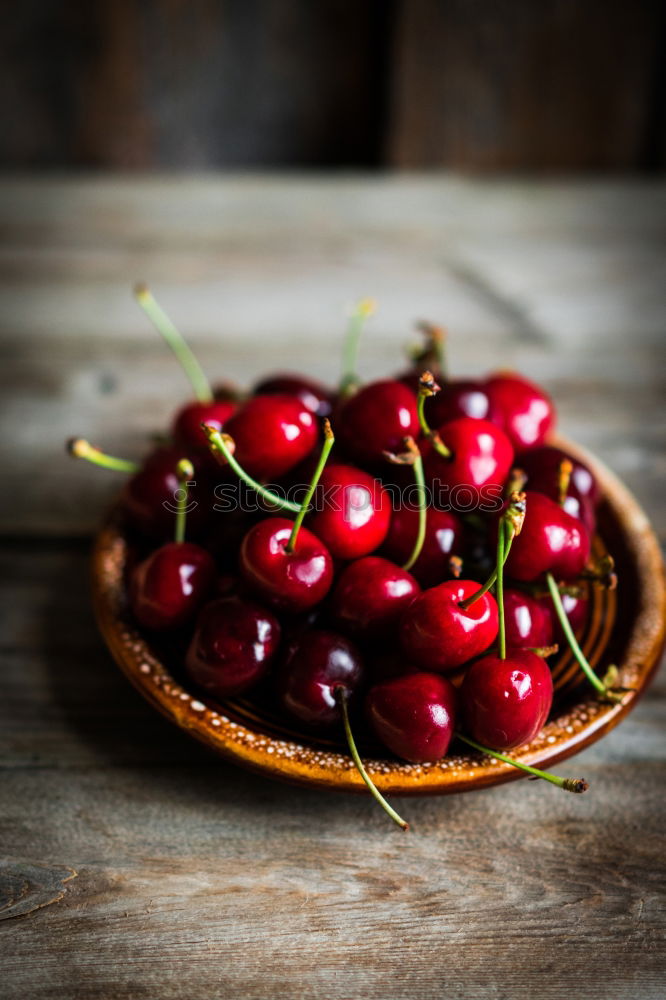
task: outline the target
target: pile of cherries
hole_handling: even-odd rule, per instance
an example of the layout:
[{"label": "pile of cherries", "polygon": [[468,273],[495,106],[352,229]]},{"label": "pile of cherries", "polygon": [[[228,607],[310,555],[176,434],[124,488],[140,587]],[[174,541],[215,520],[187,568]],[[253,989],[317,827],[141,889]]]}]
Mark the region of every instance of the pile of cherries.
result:
[{"label": "pile of cherries", "polygon": [[132,615],[144,631],[186,641],[185,670],[202,695],[219,701],[255,690],[313,735],[344,736],[365,783],[398,824],[407,827],[373,785],[362,764],[351,729],[409,763],[433,762],[445,756],[454,737],[571,791],[585,790],[585,781],[555,777],[506,757],[506,751],[530,742],[543,727],[553,703],[553,686],[548,659],[565,640],[601,697],[616,700],[612,669],[602,681],[587,663],[574,635],[585,621],[590,583],[615,584],[610,561],[595,566],[589,559],[599,492],[590,469],[547,441],[555,421],[554,405],[543,390],[518,374],[502,372],[478,381],[448,379],[443,369],[441,330],[422,323],[426,344],[408,370],[361,386],[354,372],[360,331],[372,308],[362,301],[351,318],[344,355],[345,373],[336,391],[298,374],[277,374],[262,380],[246,396],[228,387],[214,394],[193,355],[148,290],[140,286],[136,298],[182,362],[198,397],[175,414],[168,438],[139,465],[109,456],[79,438],[69,442],[71,454],[129,474],[121,499],[125,518],[143,556],[132,566],[127,588]]}]

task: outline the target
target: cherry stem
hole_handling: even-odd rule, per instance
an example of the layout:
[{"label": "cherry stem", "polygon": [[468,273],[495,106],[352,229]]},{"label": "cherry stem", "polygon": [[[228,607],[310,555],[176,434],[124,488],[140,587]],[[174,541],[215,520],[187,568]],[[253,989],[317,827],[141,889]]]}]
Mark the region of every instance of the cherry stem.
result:
[{"label": "cherry stem", "polygon": [[415,454],[413,464],[414,476],[418,494],[419,514],[417,535],[412,552],[402,567],[406,572],[412,568],[420,556],[426,536],[427,504],[425,481],[422,457],[418,448],[414,442]]},{"label": "cherry stem", "polygon": [[376,304],[374,300],[367,298],[359,301],[355,306],[349,320],[345,337],[343,352],[343,369],[340,387],[340,393],[344,396],[349,394],[358,384],[357,365],[361,334],[367,321],[374,313],[376,309]]},{"label": "cherry stem", "polygon": [[144,284],[136,284],[134,291],[136,300],[176,356],[191,384],[197,399],[202,403],[209,403],[213,401],[213,394],[209,383],[197,359],[182,335],[154,298],[148,287]]},{"label": "cherry stem", "polygon": [[430,372],[424,372],[420,379],[417,400],[417,411],[419,424],[423,434],[430,442],[440,456],[446,459],[452,459],[452,452],[445,445],[442,441],[438,433],[430,428],[425,415],[424,408],[426,399],[436,394],[440,389]]},{"label": "cherry stem", "polygon": [[207,438],[210,450],[222,464],[228,464],[236,474],[243,481],[252,489],[273,505],[279,508],[295,514],[299,513],[301,509],[300,505],[282,498],[271,492],[246,473],[235,458],[227,442],[233,442],[229,435],[222,435],[219,430],[202,422],[201,427]]},{"label": "cherry stem", "polygon": [[73,457],[84,460],[92,464],[105,469],[133,474],[139,471],[140,465],[133,461],[123,459],[108,455],[82,438],[72,438],[67,443],[66,447],[69,454]]},{"label": "cherry stem", "polygon": [[447,369],[445,353],[446,331],[441,327],[426,321],[419,321],[416,325],[417,330],[425,336],[425,343],[423,347],[412,352],[412,359],[415,365],[421,364],[433,369],[443,380],[447,381]]},{"label": "cherry stem", "polygon": [[559,465],[557,486],[558,488],[558,502],[560,506],[564,506],[567,497],[573,470],[573,463],[568,459],[563,459]]},{"label": "cherry stem", "polygon": [[371,794],[387,813],[394,822],[406,832],[409,828],[409,824],[395,811],[381,794],[367,773],[362,762],[355,744],[349,720],[346,691],[340,686],[335,689],[334,695],[341,710],[345,734],[351,756],[360,775]]},{"label": "cherry stem", "polygon": [[503,579],[506,544],[506,531],[511,529],[509,525],[502,519],[498,529],[497,552],[497,567],[496,598],[498,609],[498,626],[499,656],[501,660],[506,660],[506,644]]},{"label": "cherry stem", "polygon": [[285,551],[289,553],[293,552],[299,531],[305,516],[309,509],[312,498],[335,440],[329,419],[324,418],[324,441],[318,463],[303,502],[296,517]]},{"label": "cherry stem", "polygon": [[489,756],[496,758],[538,778],[545,780],[567,791],[575,793],[583,793],[589,788],[588,784],[583,778],[563,778],[548,772],[543,771],[528,765],[495,750],[489,749],[470,738],[457,732],[458,738],[475,749]]},{"label": "cherry stem", "polygon": [[563,604],[557,583],[551,573],[546,573],[546,580],[555,611],[570,648],[575,658],[590,682],[599,693],[605,695],[609,695],[609,689],[594,672],[578,643],[571,626]]},{"label": "cherry stem", "polygon": [[175,543],[182,543],[185,539],[185,533],[187,510],[189,482],[193,481],[194,469],[191,463],[188,459],[181,459],[176,466],[176,473],[180,486],[177,498],[177,508],[174,538]]},{"label": "cherry stem", "polygon": [[[458,604],[462,610],[466,610],[470,607],[480,598],[491,589],[498,579],[497,565],[480,590],[475,593]],[[505,538],[504,565],[509,555],[514,536],[513,531],[507,540]],[[501,519],[498,532],[508,527],[505,521]]]}]

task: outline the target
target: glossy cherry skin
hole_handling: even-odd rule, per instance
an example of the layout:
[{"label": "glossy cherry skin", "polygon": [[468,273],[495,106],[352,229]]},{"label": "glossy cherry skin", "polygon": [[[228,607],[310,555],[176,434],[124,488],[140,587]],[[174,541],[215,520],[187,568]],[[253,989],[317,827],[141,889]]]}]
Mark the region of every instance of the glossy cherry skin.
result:
[{"label": "glossy cherry skin", "polygon": [[441,759],[446,753],[454,733],[457,703],[456,690],[446,678],[434,673],[418,672],[390,679],[371,688],[366,698],[366,714],[372,729],[381,742],[397,756],[412,763],[424,763]]},{"label": "glossy cherry skin", "polygon": [[192,619],[209,594],[215,581],[216,569],[212,556],[200,546],[187,542],[178,543],[172,542],[161,547],[153,552],[134,569],[130,587],[130,603],[133,615],[140,624],[147,628],[161,630],[182,626]]},{"label": "glossy cherry skin", "polygon": [[341,630],[354,636],[388,638],[395,630],[400,615],[420,592],[420,586],[411,574],[386,559],[374,556],[368,556],[352,562],[343,569],[332,593],[330,603],[330,613]]},{"label": "glossy cherry skin", "polygon": [[543,648],[551,646],[554,642],[553,616],[550,608],[543,598],[536,597],[516,589],[505,588],[504,595],[505,631],[507,646],[517,648]]},{"label": "glossy cherry skin", "polygon": [[278,695],[284,707],[289,713],[308,725],[320,728],[329,728],[341,722],[340,708],[336,700],[336,689],[340,687],[351,701],[363,677],[363,664],[360,653],[354,644],[339,634],[326,630],[312,630],[304,633],[290,645],[276,680]]},{"label": "glossy cherry skin", "polygon": [[554,427],[556,418],[554,404],[548,395],[539,387],[525,378],[514,373],[499,373],[489,377],[484,384],[489,401],[488,419],[503,429],[517,452],[541,445]]},{"label": "glossy cherry skin", "polygon": [[[423,587],[431,587],[441,582],[450,576],[449,564],[451,556],[458,553],[462,549],[463,529],[461,521],[452,513],[429,507],[426,513],[426,534],[421,552],[416,562],[410,571]],[[399,565],[409,560],[417,536],[419,520],[419,510],[412,506],[402,506],[393,511],[387,536],[381,552]]]},{"label": "glossy cherry skin", "polygon": [[289,395],[297,397],[310,412],[320,417],[329,416],[332,410],[332,392],[320,383],[303,375],[285,372],[286,373],[276,373],[265,378],[255,385],[252,395]]},{"label": "glossy cherry skin", "polygon": [[278,649],[281,631],[277,618],[258,603],[238,596],[228,596],[213,601],[202,610],[186,656],[186,670],[196,684],[217,698],[224,698],[244,692],[255,684],[265,675]]},{"label": "glossy cherry skin", "polygon": [[545,660],[530,651],[509,649],[505,660],[493,655],[486,656],[472,664],[466,672],[460,691],[460,700],[465,732],[483,746],[500,751],[506,751],[531,741],[543,727],[549,714],[553,698],[553,685],[550,671]]},{"label": "glossy cherry skin", "polygon": [[[589,600],[587,595],[575,596],[566,593],[561,595],[562,604],[572,629],[576,635],[580,633],[587,619],[589,610]],[[566,648],[566,639],[558,618],[555,612],[551,597],[547,595],[538,599],[550,617],[553,641]]]},{"label": "glossy cherry skin", "polygon": [[374,465],[385,462],[384,451],[397,453],[403,450],[403,441],[406,436],[418,437],[419,427],[415,396],[403,383],[393,380],[384,380],[368,384],[342,403],[336,413],[334,425],[338,441],[346,452],[362,465]]},{"label": "glossy cherry skin", "polygon": [[[147,457],[140,470],[127,481],[123,494],[122,503],[132,525],[140,534],[159,539],[173,536],[177,493],[181,487],[176,474],[177,463],[184,457],[182,450],[176,447],[163,447],[156,450]],[[209,513],[208,506],[212,506],[212,493],[208,493],[208,485],[200,467],[195,466],[195,479],[198,487],[190,489],[190,503],[197,504],[188,511],[188,535],[195,535],[200,532]]]},{"label": "glossy cherry skin", "polygon": [[400,640],[407,657],[431,671],[444,672],[454,669],[474,657],[484,652],[496,639],[498,630],[498,609],[494,598],[489,592],[478,598],[466,611],[460,607],[460,603],[481,589],[481,585],[471,580],[451,580],[420,593],[402,615],[400,627]]},{"label": "glossy cherry skin", "polygon": [[489,411],[489,401],[483,382],[471,380],[451,380],[438,383],[441,387],[440,392],[426,400],[425,413],[430,426],[439,426],[444,423],[450,422],[461,417],[468,417],[476,419],[486,419]]},{"label": "glossy cherry skin", "polygon": [[442,457],[433,449],[428,450],[424,460],[426,478],[433,485],[434,491],[433,499],[436,506],[450,506],[463,511],[470,511],[493,502],[497,494],[501,495],[501,490],[513,463],[513,448],[503,431],[488,421],[464,417],[440,426],[439,434],[444,444],[452,453],[452,457],[448,459]]},{"label": "glossy cherry skin", "polygon": [[178,411],[172,425],[172,436],[177,447],[184,449],[185,454],[195,451],[209,453],[207,439],[201,428],[202,423],[209,424],[217,430],[222,430],[237,408],[237,403],[228,400],[205,403],[194,401],[187,404]]},{"label": "glossy cherry skin", "polygon": [[262,520],[248,531],[242,542],[239,559],[241,574],[248,585],[274,607],[293,613],[304,611],[318,604],[327,595],[333,580],[333,561],[327,547],[306,528],[301,526],[293,553],[286,550],[294,523],[284,518],[276,517]]},{"label": "glossy cherry skin", "polygon": [[554,497],[558,488],[561,463],[566,459],[572,463],[570,490],[573,494],[588,500],[594,505],[598,503],[600,496],[599,487],[591,470],[582,462],[561,449],[550,445],[543,445],[516,456],[516,463],[528,476],[527,485],[529,489]]},{"label": "glossy cherry skin", "polygon": [[557,503],[541,494],[526,491],[526,513],[521,533],[514,538],[505,567],[506,574],[515,579],[528,582],[537,580],[547,572],[551,572],[557,579],[570,580],[579,575],[586,564],[590,551],[589,536],[583,524],[564,511]]},{"label": "glossy cherry skin", "polygon": [[294,395],[260,395],[247,400],[226,424],[225,430],[233,439],[236,446],[235,457],[248,474],[259,480],[270,480],[282,476],[306,457],[316,445],[318,438],[317,420],[311,411]]},{"label": "glossy cherry skin", "polygon": [[308,525],[311,531],[321,539],[335,558],[346,560],[355,559],[371,553],[380,546],[386,537],[391,517],[391,503],[388,495],[379,481],[360,469],[346,465],[335,464],[326,466],[322,473],[314,499],[315,512],[309,517]]}]

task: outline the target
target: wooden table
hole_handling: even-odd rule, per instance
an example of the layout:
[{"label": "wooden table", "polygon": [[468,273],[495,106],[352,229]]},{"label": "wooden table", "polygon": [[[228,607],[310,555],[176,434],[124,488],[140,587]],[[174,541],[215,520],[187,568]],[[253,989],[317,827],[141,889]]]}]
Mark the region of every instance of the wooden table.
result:
[{"label": "wooden table", "polygon": [[592,783],[582,799],[527,781],[466,796],[402,802],[414,829],[403,837],[369,799],[286,788],[222,763],[158,717],[123,680],[97,635],[89,606],[87,566],[90,537],[120,478],[65,459],[62,440],[79,432],[114,452],[135,455],[188,391],[182,375],[131,300],[130,287],[137,278],[149,280],[214,377],[251,380],[263,369],[294,364],[334,380],[344,310],[357,296],[374,295],[381,305],[362,347],[362,370],[368,376],[395,370],[413,318],[430,317],[449,326],[451,365],[462,373],[515,364],[546,384],[559,402],[561,428],[601,455],[632,487],[664,537],[662,373],[658,364],[666,317],[663,246],[666,185],[646,182],[485,182],[432,175],[400,178],[311,177],[4,179],[0,186],[3,435],[0,439],[0,503],[3,676],[0,731],[2,852],[1,996],[15,998],[331,998],[646,998],[664,994],[664,681],[659,681],[625,724],[579,756],[572,767]]}]

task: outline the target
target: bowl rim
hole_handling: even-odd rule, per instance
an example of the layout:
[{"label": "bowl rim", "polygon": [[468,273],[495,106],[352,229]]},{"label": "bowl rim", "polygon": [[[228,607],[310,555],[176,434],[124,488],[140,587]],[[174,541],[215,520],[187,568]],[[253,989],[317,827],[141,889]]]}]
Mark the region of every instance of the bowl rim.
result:
[{"label": "bowl rim", "polygon": [[[350,792],[366,791],[350,756],[341,750],[312,746],[297,739],[281,738],[252,729],[229,707],[207,704],[205,696],[187,691],[160,662],[125,612],[124,564],[127,545],[114,507],[96,536],[92,559],[92,600],[98,627],[118,666],[143,696],[169,720],[229,760],[254,771],[293,783]],[[581,751],[616,726],[635,705],[657,669],[663,648],[666,617],[666,582],[660,547],[644,511],[625,485],[600,460],[580,446],[560,437],[548,441],[590,466],[623,537],[623,543],[637,576],[637,609],[627,634],[622,662],[618,664],[621,686],[631,689],[619,705],[602,704],[590,689],[583,689],[581,700],[549,721],[534,741],[511,752],[513,757],[531,766],[548,767]],[[472,751],[451,755],[431,764],[414,765],[397,759],[363,758],[366,769],[381,792],[399,795],[427,795],[469,791],[524,777],[524,773],[498,759]]]}]

